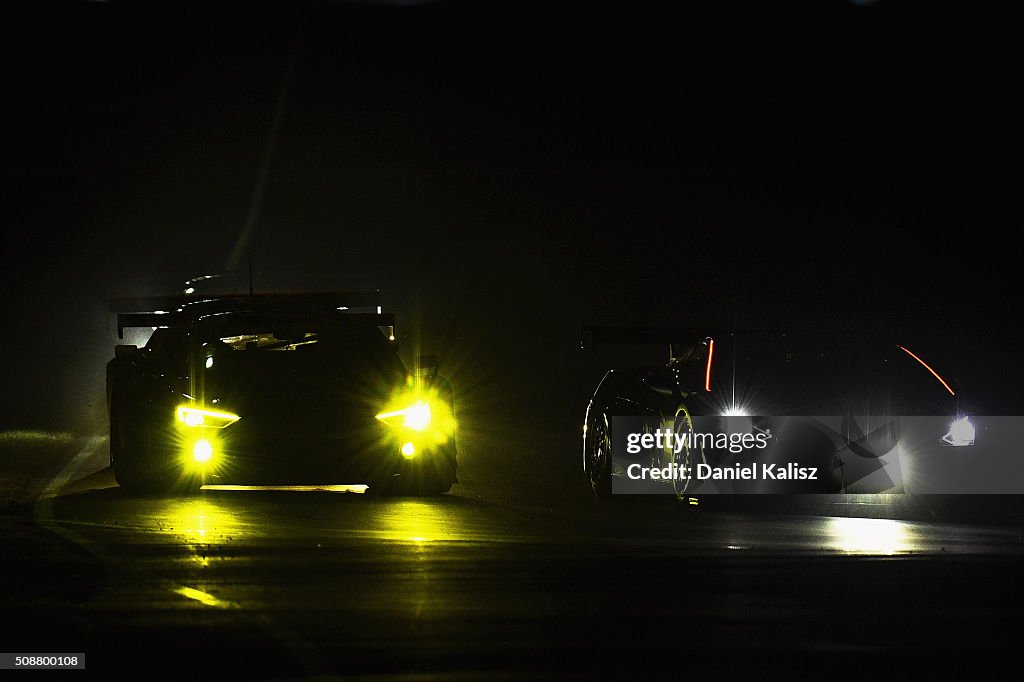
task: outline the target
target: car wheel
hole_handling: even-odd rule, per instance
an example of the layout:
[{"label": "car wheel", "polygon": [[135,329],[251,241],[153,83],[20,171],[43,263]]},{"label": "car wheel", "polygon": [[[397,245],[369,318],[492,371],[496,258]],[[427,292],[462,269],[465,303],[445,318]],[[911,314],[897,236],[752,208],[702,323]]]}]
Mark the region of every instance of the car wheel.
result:
[{"label": "car wheel", "polygon": [[608,417],[602,410],[595,417],[589,426],[586,438],[586,454],[585,461],[586,471],[592,490],[598,499],[608,499],[612,493],[612,476],[611,437]]},{"label": "car wheel", "polygon": [[130,420],[126,418],[122,411],[111,414],[110,442],[111,464],[115,480],[123,492],[132,495],[158,495],[185,494],[197,491],[201,487],[201,483],[193,478],[179,475],[172,468],[162,469],[152,465],[147,455],[150,447],[145,432],[139,427],[132,428]]},{"label": "car wheel", "polygon": [[[693,433],[692,420],[684,410],[675,416],[674,431],[677,443],[680,437],[685,438],[685,444],[677,453],[674,447],[672,461],[676,468],[677,473],[672,479],[674,491],[678,499],[683,500],[691,494],[696,486],[693,482],[696,471],[692,470],[699,458],[691,445],[693,441]],[[684,471],[688,475],[684,477],[678,475]]]},{"label": "car wheel", "polygon": [[435,459],[428,460],[417,466],[410,466],[399,474],[383,476],[370,482],[368,492],[375,495],[388,496],[434,496],[447,493],[457,480],[456,475],[455,450],[454,446]]},{"label": "car wheel", "polygon": [[370,482],[367,492],[372,495],[387,497],[420,497],[440,495],[449,491],[452,483],[442,484],[438,478],[432,477],[420,477],[408,474],[381,478]]}]

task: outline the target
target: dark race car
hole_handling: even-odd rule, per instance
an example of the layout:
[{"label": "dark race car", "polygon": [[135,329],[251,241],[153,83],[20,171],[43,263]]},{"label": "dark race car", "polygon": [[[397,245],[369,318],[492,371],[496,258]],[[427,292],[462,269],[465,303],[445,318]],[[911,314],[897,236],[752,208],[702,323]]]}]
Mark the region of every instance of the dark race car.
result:
[{"label": "dark race car", "polygon": [[396,352],[393,315],[381,312],[370,294],[189,296],[115,300],[111,307],[118,315],[118,335],[127,327],[153,327],[152,335],[143,348],[121,345],[106,367],[111,466],[119,486],[130,491],[166,491],[195,489],[204,484],[369,484],[371,491],[404,494],[440,494],[457,481],[454,407],[451,386],[430,367],[408,370]]},{"label": "dark race car", "polygon": [[667,364],[608,370],[593,393],[584,417],[583,469],[597,497],[604,498],[615,492],[651,492],[651,477],[681,496],[703,492],[765,493],[770,492],[903,492],[901,457],[922,442],[961,447],[974,443],[975,429],[954,387],[920,357],[905,346],[855,334],[795,333],[764,331],[705,333],[690,330],[584,327],[584,348],[600,343],[664,343],[670,350]]}]

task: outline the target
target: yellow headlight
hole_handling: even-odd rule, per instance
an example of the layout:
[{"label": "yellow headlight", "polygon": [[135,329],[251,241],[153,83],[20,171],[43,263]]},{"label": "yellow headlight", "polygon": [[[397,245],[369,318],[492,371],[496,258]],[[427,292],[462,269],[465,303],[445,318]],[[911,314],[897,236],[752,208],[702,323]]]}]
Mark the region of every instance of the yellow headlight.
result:
[{"label": "yellow headlight", "polygon": [[456,425],[449,402],[437,395],[429,386],[398,391],[385,410],[377,414],[376,418],[405,433],[401,440],[413,443],[416,450],[445,443],[454,433]]},{"label": "yellow headlight", "polygon": [[176,407],[176,418],[179,423],[190,427],[223,428],[239,420],[239,416],[228,412],[198,408],[185,405]]},{"label": "yellow headlight", "polygon": [[193,459],[198,463],[206,463],[213,457],[213,447],[210,442],[205,439],[201,439],[196,441],[193,447]]},{"label": "yellow headlight", "polygon": [[431,409],[428,403],[419,400],[409,407],[402,409],[385,412],[376,415],[376,418],[387,422],[390,418],[403,417],[402,423],[404,427],[417,431],[423,431],[430,425],[431,419]]}]

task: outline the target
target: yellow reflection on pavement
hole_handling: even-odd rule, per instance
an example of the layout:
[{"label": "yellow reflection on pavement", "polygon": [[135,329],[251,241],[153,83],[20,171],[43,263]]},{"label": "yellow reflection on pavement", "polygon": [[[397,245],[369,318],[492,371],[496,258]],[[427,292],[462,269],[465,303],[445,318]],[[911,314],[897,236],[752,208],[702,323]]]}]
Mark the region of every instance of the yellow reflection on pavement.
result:
[{"label": "yellow reflection on pavement", "polygon": [[228,607],[232,605],[228,602],[224,602],[205,592],[192,588],[182,586],[175,590],[176,593],[189,599],[197,601],[207,606],[216,607]]},{"label": "yellow reflection on pavement", "polygon": [[436,541],[454,540],[461,536],[460,530],[453,521],[451,512],[443,507],[429,502],[411,499],[407,500],[394,500],[389,506],[388,513],[380,519],[381,530],[387,539],[411,541],[420,544]]}]

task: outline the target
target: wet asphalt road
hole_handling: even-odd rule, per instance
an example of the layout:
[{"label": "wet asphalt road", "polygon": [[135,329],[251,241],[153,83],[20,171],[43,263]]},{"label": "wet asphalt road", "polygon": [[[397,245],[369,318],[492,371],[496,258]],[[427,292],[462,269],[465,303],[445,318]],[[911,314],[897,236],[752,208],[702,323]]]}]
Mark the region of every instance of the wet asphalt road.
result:
[{"label": "wet asphalt road", "polygon": [[872,671],[952,671],[964,662],[1012,654],[1019,642],[1024,548],[1018,523],[855,518],[850,505],[804,513],[703,500],[696,508],[665,499],[631,499],[601,506],[575,500],[533,505],[494,503],[461,489],[435,499],[380,498],[356,492],[216,489],[177,499],[125,497],[104,470],[2,516],[7,592],[1,603],[8,629],[3,651],[85,651],[88,675],[278,679],[347,676],[419,679],[675,678],[698,673],[716,678],[861,678]]}]

